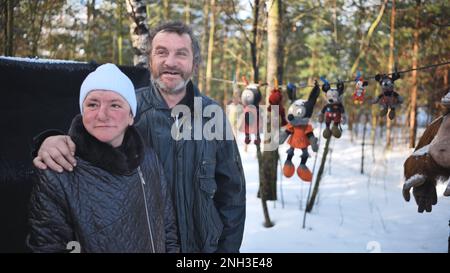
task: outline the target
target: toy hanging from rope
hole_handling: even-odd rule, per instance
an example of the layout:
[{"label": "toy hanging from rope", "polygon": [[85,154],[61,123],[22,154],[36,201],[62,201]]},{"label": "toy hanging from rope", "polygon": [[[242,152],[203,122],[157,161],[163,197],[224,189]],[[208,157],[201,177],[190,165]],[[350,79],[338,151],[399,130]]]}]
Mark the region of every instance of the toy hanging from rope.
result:
[{"label": "toy hanging from rope", "polygon": [[259,133],[261,129],[262,125],[259,118],[259,104],[261,100],[261,94],[259,90],[259,85],[255,83],[253,84],[249,84],[245,77],[243,77],[246,87],[242,93],[241,97],[241,101],[244,108],[244,120],[240,129],[241,132],[242,130],[245,134],[245,143],[248,144],[251,142],[250,134],[255,134],[254,144],[258,146],[261,142]]},{"label": "toy hanging from rope", "polygon": [[[327,103],[323,108],[319,116],[319,122],[321,123],[325,121],[326,126],[323,132],[323,137],[327,139],[332,135],[337,138],[340,138],[342,134],[341,122],[345,123],[346,120],[345,115],[345,111],[344,107],[342,103],[342,97],[344,90],[344,83],[339,80],[335,88],[331,88],[330,84],[324,77],[320,77],[323,83],[322,90],[326,93],[326,97]],[[330,131],[331,121],[333,125]]]},{"label": "toy hanging from rope", "polygon": [[271,112],[272,108],[272,105],[277,105],[279,110],[279,116],[281,120],[281,125],[282,127],[288,124],[287,123],[285,116],[285,109],[282,103],[282,94],[278,84],[278,81],[275,77],[274,82],[274,87],[271,91],[269,98],[269,101],[268,112]]},{"label": "toy hanging from rope", "polygon": [[401,77],[400,73],[396,72],[391,76],[384,74],[378,74],[375,76],[375,80],[378,81],[382,88],[382,92],[376,99],[372,101],[372,104],[378,103],[381,108],[380,112],[380,116],[386,116],[387,113],[390,120],[394,120],[396,113],[396,108],[402,105],[403,99],[398,93],[394,91],[394,82]]},{"label": "toy hanging from rope", "polygon": [[364,101],[364,99],[366,91],[366,86],[368,85],[368,81],[364,81],[360,71],[358,71],[355,80],[356,83],[355,90],[352,96],[354,104],[362,104]]},{"label": "toy hanging from rope", "polygon": [[[288,110],[288,117],[287,115],[288,125],[280,131],[280,144],[284,143],[289,136],[288,143],[290,147],[287,152],[288,155],[283,167],[283,173],[287,178],[292,177],[295,171],[295,167],[292,162],[292,157],[293,159],[295,149],[302,149],[301,162],[297,169],[297,174],[303,181],[310,182],[312,181],[312,173],[306,165],[307,160],[309,156],[308,149],[309,145],[315,153],[318,151],[318,139],[314,136],[312,124],[309,121],[313,113],[313,110],[316,103],[317,99],[320,94],[320,87],[316,80],[314,87],[306,101],[301,99],[293,101]],[[295,97],[291,93],[290,97]]]}]

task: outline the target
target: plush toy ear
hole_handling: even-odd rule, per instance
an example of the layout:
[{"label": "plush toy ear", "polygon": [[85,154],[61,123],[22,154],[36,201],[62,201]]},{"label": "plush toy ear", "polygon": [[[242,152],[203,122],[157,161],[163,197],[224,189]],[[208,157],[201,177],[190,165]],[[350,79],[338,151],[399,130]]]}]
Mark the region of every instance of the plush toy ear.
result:
[{"label": "plush toy ear", "polygon": [[321,76],[320,78],[323,83],[322,88],[323,91],[326,92],[331,88],[329,82],[325,79],[326,78]]},{"label": "plush toy ear", "polygon": [[394,81],[400,78],[401,78],[401,77],[400,73],[396,72],[393,74],[392,75],[392,81]]},{"label": "plush toy ear", "polygon": [[361,73],[359,70],[356,75],[355,82],[359,81],[361,78]]},{"label": "plush toy ear", "polygon": [[339,94],[342,95],[344,91],[344,83],[340,80],[338,80],[337,87]]},{"label": "plush toy ear", "polygon": [[[318,84],[316,80],[315,85],[310,93],[307,101],[305,105],[306,111],[304,118],[310,118],[312,115],[314,107],[320,94],[320,89],[318,88]],[[329,84],[328,85],[329,87]]]},{"label": "plush toy ear", "polygon": [[363,84],[363,86],[368,86],[368,81],[364,81]]},{"label": "plush toy ear", "polygon": [[276,89],[277,90],[279,86],[278,81],[278,80],[275,76],[274,78],[274,89]]},{"label": "plush toy ear", "polygon": [[248,81],[245,76],[246,75],[242,76],[242,80],[246,86],[250,83]]},{"label": "plush toy ear", "polygon": [[376,74],[378,75],[375,75],[375,80],[379,82],[381,81],[382,77],[380,74]]},{"label": "plush toy ear", "polygon": [[315,80],[314,83],[314,88],[316,89],[320,89],[320,86],[317,80]]}]

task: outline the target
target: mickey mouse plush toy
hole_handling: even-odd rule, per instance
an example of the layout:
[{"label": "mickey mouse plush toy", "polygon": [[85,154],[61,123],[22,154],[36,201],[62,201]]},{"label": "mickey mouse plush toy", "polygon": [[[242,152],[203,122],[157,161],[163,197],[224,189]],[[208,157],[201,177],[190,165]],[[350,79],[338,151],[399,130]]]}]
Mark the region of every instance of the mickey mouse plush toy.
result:
[{"label": "mickey mouse plush toy", "polygon": [[359,70],[358,72],[355,79],[356,85],[355,83],[356,87],[355,90],[352,96],[352,97],[354,104],[361,104],[364,102],[364,98],[366,91],[366,86],[368,85],[368,81],[364,81],[364,80]]},{"label": "mickey mouse plush toy", "polygon": [[320,88],[317,82],[316,82],[314,87],[309,96],[308,100],[303,100],[301,99],[293,101],[288,110],[288,117],[287,115],[288,125],[280,133],[280,144],[282,144],[289,136],[288,143],[290,147],[287,152],[288,155],[283,167],[283,174],[288,178],[293,176],[295,168],[292,162],[292,158],[294,154],[295,149],[302,149],[301,162],[297,169],[297,175],[303,180],[307,182],[312,182],[312,174],[306,165],[307,160],[309,156],[308,150],[308,146],[311,146],[314,152],[318,152],[318,140],[313,133],[313,128],[309,121],[312,115],[314,106],[315,106],[317,99],[320,94]]},{"label": "mickey mouse plush toy", "polygon": [[[342,131],[340,127],[340,124],[345,122],[345,110],[343,105],[341,101],[344,90],[344,84],[342,81],[338,81],[336,88],[331,88],[330,84],[325,78],[321,77],[321,79],[324,83],[322,86],[322,91],[326,93],[327,103],[323,108],[319,116],[319,122],[323,122],[325,120],[326,127],[323,132],[323,137],[327,139],[332,135],[337,138],[340,138],[342,134]],[[333,126],[330,131],[330,125],[333,120]]]},{"label": "mickey mouse plush toy", "polygon": [[403,103],[403,99],[398,93],[394,91],[394,82],[401,77],[399,72],[394,72],[391,77],[385,74],[377,74],[374,79],[379,82],[381,86],[382,90],[382,94],[379,95],[376,99],[372,101],[372,104],[378,103],[381,108],[380,112],[380,116],[386,116],[390,108],[390,110],[388,115],[389,119],[393,120],[396,114],[395,109]]}]

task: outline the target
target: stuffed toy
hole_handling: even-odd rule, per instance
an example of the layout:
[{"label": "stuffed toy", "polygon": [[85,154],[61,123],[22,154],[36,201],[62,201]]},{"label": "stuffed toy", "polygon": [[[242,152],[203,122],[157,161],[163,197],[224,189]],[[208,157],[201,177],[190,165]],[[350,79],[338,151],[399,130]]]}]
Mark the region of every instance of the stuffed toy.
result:
[{"label": "stuffed toy", "polygon": [[[403,186],[403,196],[406,201],[410,201],[410,189],[411,189],[420,213],[432,211],[432,206],[437,204],[438,198],[436,187],[439,182],[449,181],[450,173],[450,89],[447,94],[441,99],[441,105],[444,109],[444,113],[430,124],[427,127],[414,150],[413,154],[408,157],[404,164],[404,170],[405,182]],[[450,196],[450,182],[447,182],[446,188],[443,194],[445,196]]]},{"label": "stuffed toy", "polygon": [[226,114],[229,120],[234,136],[237,136],[237,132],[239,129],[239,123],[241,116],[242,118],[243,111],[243,107],[241,103],[241,92],[235,79],[233,79],[233,94],[231,99],[229,102],[226,107]]},{"label": "stuffed toy", "polygon": [[241,131],[245,132],[245,143],[248,144],[251,142],[250,134],[255,134],[254,144],[258,146],[261,142],[259,133],[261,129],[262,125],[259,118],[259,104],[261,100],[261,94],[258,87],[258,84],[248,84],[244,90],[241,95],[241,102],[244,108],[244,117],[243,126],[241,126]]},{"label": "stuffed toy", "polygon": [[401,77],[398,72],[394,72],[391,77],[385,74],[378,74],[375,76],[375,80],[378,81],[381,86],[382,90],[382,94],[379,95],[376,99],[372,101],[372,104],[378,103],[381,108],[380,112],[380,116],[386,116],[389,110],[388,118],[392,120],[395,118],[396,112],[395,113],[396,108],[402,104],[403,99],[398,93],[394,91],[394,82]]},{"label": "stuffed toy", "polygon": [[285,116],[285,109],[282,103],[283,96],[282,95],[281,90],[278,85],[278,82],[275,78],[275,82],[274,89],[272,89],[269,98],[269,102],[268,111],[271,112],[272,105],[277,105],[279,108],[279,114],[281,121],[281,125],[282,127],[287,125],[287,122]]},{"label": "stuffed toy", "polygon": [[[342,97],[344,90],[344,84],[342,81],[338,81],[336,88],[331,88],[330,84],[325,78],[321,77],[321,79],[323,82],[322,89],[326,96],[327,104],[323,108],[319,116],[319,122],[321,123],[325,121],[326,126],[323,132],[323,137],[327,139],[332,135],[337,138],[340,138],[342,134],[342,130],[340,124],[345,122],[345,111],[344,107],[342,103]],[[333,125],[330,131],[331,121]]]},{"label": "stuffed toy", "polygon": [[354,104],[361,104],[364,102],[364,98],[366,91],[366,86],[368,85],[368,81],[364,81],[364,80],[359,70],[358,72],[355,79],[356,87],[352,97]]},{"label": "stuffed toy", "polygon": [[284,143],[289,136],[288,142],[290,146],[287,152],[288,155],[283,167],[283,173],[287,178],[292,177],[295,171],[295,167],[292,162],[292,157],[293,159],[295,149],[301,149],[302,153],[301,158],[301,162],[297,169],[297,174],[303,181],[310,182],[312,181],[312,173],[306,165],[307,160],[309,156],[308,149],[309,145],[315,153],[318,151],[318,139],[314,136],[312,124],[309,121],[313,113],[313,110],[320,92],[320,87],[316,81],[315,85],[310,94],[308,100],[301,100],[303,99],[296,100],[291,104],[288,110],[288,117],[287,115],[288,124],[280,133],[280,144]]}]

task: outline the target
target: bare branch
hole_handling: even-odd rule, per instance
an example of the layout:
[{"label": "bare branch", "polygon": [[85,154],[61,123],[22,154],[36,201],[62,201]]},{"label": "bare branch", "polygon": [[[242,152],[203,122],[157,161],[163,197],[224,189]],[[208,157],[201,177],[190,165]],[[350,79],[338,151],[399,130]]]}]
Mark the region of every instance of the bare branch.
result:
[{"label": "bare branch", "polygon": [[247,32],[244,27],[243,23],[237,18],[237,12],[235,8],[235,4],[234,0],[232,0],[232,7],[234,16],[230,15],[226,9],[225,12],[225,13],[229,19],[230,19],[236,23],[241,31],[244,35],[245,39],[251,44],[252,42],[247,33]]}]

